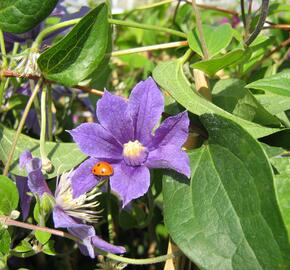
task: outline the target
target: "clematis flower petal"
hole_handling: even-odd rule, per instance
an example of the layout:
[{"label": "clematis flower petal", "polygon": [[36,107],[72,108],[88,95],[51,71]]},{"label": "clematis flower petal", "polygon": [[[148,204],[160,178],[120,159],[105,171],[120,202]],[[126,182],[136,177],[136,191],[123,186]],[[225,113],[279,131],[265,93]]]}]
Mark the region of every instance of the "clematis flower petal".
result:
[{"label": "clematis flower petal", "polygon": [[95,247],[107,252],[112,253],[114,253],[121,254],[126,252],[126,250],[125,248],[121,246],[117,246],[110,244],[102,239],[95,235],[95,236],[92,237],[92,242]]},{"label": "clematis flower petal", "polygon": [[41,169],[42,167],[41,160],[37,158],[31,158],[33,159],[28,159],[28,160],[25,165],[27,173],[28,173],[28,186],[30,190],[31,191],[41,196],[45,193],[52,194],[50,190],[42,173]]},{"label": "clematis flower petal", "polygon": [[120,143],[111,135],[112,134],[99,124],[93,123],[85,123],[70,131],[69,132],[72,136],[74,140],[78,145],[81,151],[90,156],[102,159],[106,158],[111,159],[122,159],[122,147]]},{"label": "clematis flower petal", "polygon": [[26,219],[28,216],[30,208],[31,200],[33,198],[26,193],[29,192],[28,181],[29,180],[25,177],[20,176],[16,176],[16,185],[19,193],[20,199],[20,203],[22,215],[23,220],[27,220]]},{"label": "clematis flower petal", "polygon": [[110,183],[112,190],[120,195],[123,201],[123,207],[129,203],[130,201],[143,195],[148,191],[150,184],[150,176],[149,169],[144,166],[138,166],[134,167],[132,166],[128,166],[125,162],[121,162],[121,163],[113,165],[114,170],[114,174],[110,179]]},{"label": "clematis flower petal", "polygon": [[112,245],[101,239],[96,235],[94,227],[92,226],[80,223],[75,220],[67,215],[63,210],[56,206],[53,211],[53,217],[54,223],[56,228],[63,227],[67,228],[70,233],[75,236],[82,240],[82,244],[78,244],[80,249],[83,254],[92,257],[90,258],[95,258],[96,254],[94,247],[98,248],[104,251],[112,253],[123,253],[126,251],[124,247]]},{"label": "clematis flower petal", "polygon": [[148,158],[145,165],[150,168],[163,168],[172,169],[187,176],[189,178],[191,173],[190,170],[189,162],[189,158],[187,154],[179,148],[173,145],[165,145],[167,146],[162,146],[153,151],[149,152]]},{"label": "clematis flower petal", "polygon": [[146,146],[150,143],[152,135],[152,130],[159,120],[161,116],[163,110],[164,104],[164,100],[163,96],[161,92],[152,78],[151,77],[146,80],[138,83],[133,89],[129,99],[128,108],[133,119],[133,123],[135,131],[135,140],[139,141]]},{"label": "clematis flower petal", "polygon": [[30,151],[26,150],[20,155],[19,160],[19,164],[20,168],[24,169],[23,168],[25,167],[26,163],[32,159],[32,155]]},{"label": "clematis flower petal", "polygon": [[107,91],[106,90],[103,96],[98,102],[97,105],[97,117],[101,125],[107,130],[111,132],[118,141],[122,144],[134,139],[133,121],[127,110],[128,105],[126,101],[122,98],[118,96],[112,94]]},{"label": "clematis flower petal", "polygon": [[75,169],[74,173],[71,178],[72,187],[73,191],[73,197],[75,198],[81,195],[90,190],[97,184],[100,179],[96,176],[92,174],[92,169],[93,167],[99,160],[95,158],[91,158],[86,160],[82,163],[80,165],[77,169]]},{"label": "clematis flower petal", "polygon": [[188,132],[189,122],[188,113],[186,112],[182,112],[175,116],[169,117],[166,119],[164,121],[158,129],[156,130],[155,135],[152,140],[152,141],[151,147],[157,148],[158,146],[162,146],[170,144],[175,146],[177,148],[181,148],[182,146],[185,142],[188,136]]}]

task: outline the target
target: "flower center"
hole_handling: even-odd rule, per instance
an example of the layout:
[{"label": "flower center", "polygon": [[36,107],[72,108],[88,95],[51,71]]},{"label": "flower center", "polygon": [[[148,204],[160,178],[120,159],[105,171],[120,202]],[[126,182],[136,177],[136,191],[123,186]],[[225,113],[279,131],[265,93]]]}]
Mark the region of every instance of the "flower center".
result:
[{"label": "flower center", "polygon": [[123,147],[123,153],[124,159],[127,164],[131,166],[138,166],[145,162],[145,159],[146,161],[148,155],[148,151],[146,147],[145,147],[137,140],[133,141],[129,141],[129,142],[124,144]]},{"label": "flower center", "polygon": [[72,194],[72,190],[70,178],[70,173],[63,173],[60,178],[57,185],[56,192],[55,196],[56,204],[64,210],[68,215],[73,217],[90,223],[95,223],[98,219],[98,214],[101,212],[94,209],[99,206],[99,202],[94,199],[101,193],[97,193],[95,189],[87,193],[83,194],[76,198],[73,198]]}]

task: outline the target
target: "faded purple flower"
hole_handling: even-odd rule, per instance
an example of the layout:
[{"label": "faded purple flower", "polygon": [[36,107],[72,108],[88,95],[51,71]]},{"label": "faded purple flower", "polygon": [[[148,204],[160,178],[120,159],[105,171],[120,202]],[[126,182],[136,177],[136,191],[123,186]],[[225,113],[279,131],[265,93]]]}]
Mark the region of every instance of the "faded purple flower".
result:
[{"label": "faded purple flower", "polygon": [[[25,151],[20,157],[20,165],[21,167],[25,166],[28,176],[28,187],[31,192],[38,195],[41,199],[44,194],[49,194],[54,201],[53,214],[54,224],[56,228],[66,228],[72,234],[82,240],[82,242],[79,246],[82,253],[93,258],[96,256],[95,248],[97,248],[110,253],[124,253],[125,249],[120,246],[115,246],[108,243],[97,236],[96,235],[94,227],[90,225],[85,224],[85,222],[90,223],[96,222],[98,217],[99,212],[94,209],[100,204],[96,201],[96,197],[100,194],[93,190],[89,191],[91,192],[81,194],[75,198],[72,197],[71,177],[75,172],[64,173],[59,177],[54,196],[48,187],[41,170],[41,160],[37,158],[32,158],[30,151]],[[21,200],[22,203],[26,203],[26,201]]]},{"label": "faded purple flower", "polygon": [[100,179],[93,175],[91,171],[95,163],[99,161],[106,161],[112,164],[115,173],[110,178],[110,183],[112,190],[120,195],[123,201],[123,206],[127,205],[130,201],[141,196],[147,192],[150,185],[150,168],[165,168],[172,169],[189,177],[190,175],[189,159],[187,155],[181,148],[187,138],[188,134],[189,119],[187,112],[184,112],[172,117],[167,118],[156,130],[154,136],[151,131],[156,127],[163,111],[164,103],[163,95],[152,78],[148,79],[137,84],[130,95],[128,102],[122,98],[111,94],[107,90],[97,104],[97,116],[99,123],[84,123],[69,132],[81,150],[90,157],[77,168],[72,179],[73,193],[76,197],[94,187]]}]

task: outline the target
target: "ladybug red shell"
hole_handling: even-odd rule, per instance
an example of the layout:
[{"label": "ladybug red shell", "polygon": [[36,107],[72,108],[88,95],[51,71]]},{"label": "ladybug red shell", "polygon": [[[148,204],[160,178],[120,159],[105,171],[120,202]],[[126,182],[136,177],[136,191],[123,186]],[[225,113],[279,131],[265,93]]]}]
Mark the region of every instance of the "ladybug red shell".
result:
[{"label": "ladybug red shell", "polygon": [[92,173],[97,176],[110,176],[114,173],[113,168],[108,162],[100,161],[102,162],[98,162],[93,166],[92,171]]}]

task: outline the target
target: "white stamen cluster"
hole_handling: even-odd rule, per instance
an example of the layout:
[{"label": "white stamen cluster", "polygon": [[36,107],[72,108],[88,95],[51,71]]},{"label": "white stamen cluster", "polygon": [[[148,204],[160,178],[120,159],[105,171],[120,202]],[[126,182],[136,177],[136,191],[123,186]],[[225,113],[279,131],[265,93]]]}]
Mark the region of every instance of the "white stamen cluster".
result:
[{"label": "white stamen cluster", "polygon": [[17,60],[19,62],[15,70],[23,75],[33,75],[40,76],[41,74],[41,72],[38,66],[37,61],[40,55],[38,52],[31,52],[27,55],[20,56]]},{"label": "white stamen cluster", "polygon": [[67,173],[63,173],[58,180],[55,196],[56,204],[60,207],[70,216],[81,220],[90,223],[94,223],[98,221],[98,215],[101,211],[95,210],[100,204],[95,198],[102,193],[98,192],[96,188],[87,193],[83,194],[76,198],[73,198],[72,193],[71,181],[70,172]]},{"label": "white stamen cluster", "polygon": [[124,144],[123,147],[123,155],[126,157],[137,157],[139,156],[141,152],[145,150],[145,147],[137,140],[133,141],[129,141],[129,142]]}]

